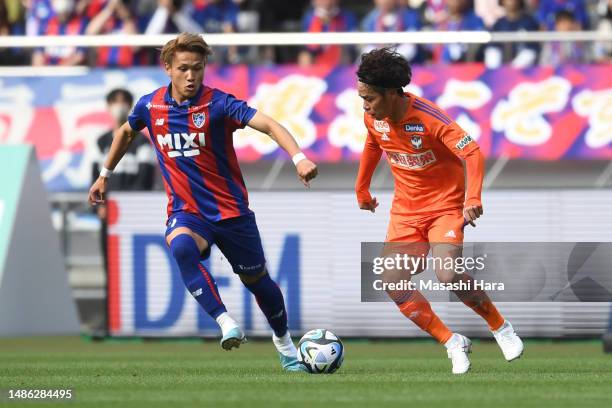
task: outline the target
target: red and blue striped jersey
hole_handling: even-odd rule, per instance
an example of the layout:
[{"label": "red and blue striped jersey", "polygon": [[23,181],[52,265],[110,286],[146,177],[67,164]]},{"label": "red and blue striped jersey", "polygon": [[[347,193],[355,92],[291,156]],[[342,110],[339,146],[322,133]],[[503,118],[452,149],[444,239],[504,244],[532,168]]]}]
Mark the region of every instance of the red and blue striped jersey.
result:
[{"label": "red and blue striped jersey", "polygon": [[214,222],[251,213],[248,207],[248,196],[233,144],[233,133],[236,129],[245,127],[255,114],[256,110],[248,106],[246,102],[237,99],[233,96],[222,91],[202,85],[196,95],[191,99],[179,104],[171,97],[170,84],[140,98],[128,118],[129,125],[136,131],[148,127],[151,141],[155,149],[169,201],[167,209],[169,216],[179,210],[199,215],[210,221]]}]

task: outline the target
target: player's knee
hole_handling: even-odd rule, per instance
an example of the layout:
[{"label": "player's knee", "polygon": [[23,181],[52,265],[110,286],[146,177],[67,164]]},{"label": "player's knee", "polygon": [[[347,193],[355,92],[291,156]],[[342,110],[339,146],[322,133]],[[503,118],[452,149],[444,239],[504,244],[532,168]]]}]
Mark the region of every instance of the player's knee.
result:
[{"label": "player's knee", "polygon": [[445,284],[453,283],[455,280],[456,273],[452,270],[442,269],[440,269],[435,271],[439,282]]},{"label": "player's knee", "polygon": [[179,234],[173,238],[170,244],[171,253],[179,265],[186,263],[191,262],[195,259],[196,261],[199,260],[199,252],[198,247],[194,239],[188,234]]},{"label": "player's knee", "polygon": [[239,277],[243,284],[247,286],[256,284],[258,282],[266,276],[268,275],[267,269],[265,267],[264,270],[257,274],[253,275],[239,274]]}]

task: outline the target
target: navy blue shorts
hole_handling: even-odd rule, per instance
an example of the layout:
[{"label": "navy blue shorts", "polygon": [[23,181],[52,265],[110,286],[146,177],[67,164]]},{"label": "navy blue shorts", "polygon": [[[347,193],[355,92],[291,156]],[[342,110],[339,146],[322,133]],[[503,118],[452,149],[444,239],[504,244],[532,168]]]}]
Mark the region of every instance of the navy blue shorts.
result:
[{"label": "navy blue shorts", "polygon": [[266,261],[254,213],[216,222],[212,222],[194,214],[183,212],[176,212],[170,216],[167,222],[166,237],[178,227],[186,227],[202,237],[208,242],[209,247],[202,256],[206,260],[210,255],[210,246],[216,244],[231,265],[234,272],[238,274],[254,275],[264,271]]}]

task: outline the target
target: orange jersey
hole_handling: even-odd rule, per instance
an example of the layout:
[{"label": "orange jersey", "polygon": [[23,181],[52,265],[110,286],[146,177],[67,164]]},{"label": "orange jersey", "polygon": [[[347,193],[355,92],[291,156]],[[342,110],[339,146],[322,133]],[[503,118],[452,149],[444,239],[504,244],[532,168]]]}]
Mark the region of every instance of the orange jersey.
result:
[{"label": "orange jersey", "polygon": [[[387,118],[379,121],[364,113],[364,120],[368,133],[360,165],[356,186],[358,202],[370,202],[369,186],[372,176],[383,150],[385,154],[395,180],[395,191],[391,213],[399,215],[416,215],[436,212],[463,207],[465,203],[469,205],[480,205],[482,181],[484,172],[484,160],[476,142],[444,112],[433,103],[409,93],[405,93],[409,100],[408,106],[403,118],[396,123]],[[460,158],[466,159],[468,182],[468,195],[466,200],[465,191],[465,180],[463,164]]]}]

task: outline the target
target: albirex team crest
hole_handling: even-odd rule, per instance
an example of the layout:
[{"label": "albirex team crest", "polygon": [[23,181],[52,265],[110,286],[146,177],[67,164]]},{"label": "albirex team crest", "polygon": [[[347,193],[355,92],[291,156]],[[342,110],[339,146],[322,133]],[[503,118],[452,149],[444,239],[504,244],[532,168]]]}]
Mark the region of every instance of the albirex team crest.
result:
[{"label": "albirex team crest", "polygon": [[411,138],[411,142],[412,146],[416,149],[421,149],[422,147],[422,140],[421,136],[415,135],[414,134]]}]

